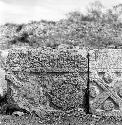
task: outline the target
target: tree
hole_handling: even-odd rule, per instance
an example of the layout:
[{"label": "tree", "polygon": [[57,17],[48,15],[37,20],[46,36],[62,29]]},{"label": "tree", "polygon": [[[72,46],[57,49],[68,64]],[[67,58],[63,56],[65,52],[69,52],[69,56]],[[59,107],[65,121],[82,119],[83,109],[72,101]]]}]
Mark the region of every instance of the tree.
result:
[{"label": "tree", "polygon": [[119,5],[113,6],[113,14],[116,15],[118,21],[119,19],[122,14],[122,4],[117,4]]},{"label": "tree", "polygon": [[78,11],[73,11],[75,12],[71,12],[67,14],[68,20],[72,22],[78,22],[82,20],[83,14],[82,13]]},{"label": "tree", "polygon": [[102,10],[104,7],[100,1],[96,1],[94,2],[89,4],[88,8],[87,9],[89,17],[90,15],[93,19],[94,17],[94,20],[97,20],[101,18],[102,16]]},{"label": "tree", "polygon": [[119,22],[120,22],[120,20],[122,13],[122,4],[118,4],[118,5],[112,7],[112,9],[107,9],[105,13],[103,15],[103,19],[101,19],[105,22],[108,22],[110,24],[114,23],[112,24]]},{"label": "tree", "polygon": [[113,15],[113,10],[112,9],[108,9],[107,11],[106,9],[106,13],[104,13],[102,21],[105,22],[109,22],[107,23],[111,24],[117,21],[117,17],[114,13]]}]

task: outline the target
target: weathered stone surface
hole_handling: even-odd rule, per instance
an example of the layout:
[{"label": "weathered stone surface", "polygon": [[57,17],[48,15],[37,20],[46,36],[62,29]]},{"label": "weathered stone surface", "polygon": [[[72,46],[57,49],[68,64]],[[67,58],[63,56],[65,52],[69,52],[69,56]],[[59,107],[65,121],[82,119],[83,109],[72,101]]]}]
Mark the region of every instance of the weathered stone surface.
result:
[{"label": "weathered stone surface", "polygon": [[14,101],[14,103],[18,104],[21,108],[25,107],[28,111],[33,109],[34,110],[37,108],[41,109],[41,107],[47,107],[52,106],[53,109],[60,110],[69,110],[73,108],[78,106],[79,104],[80,108],[82,108],[83,96],[83,89],[86,89],[86,80],[82,77],[86,75],[80,75],[75,73],[61,74],[42,74],[38,75],[32,74],[26,74],[29,78],[28,77],[28,81],[24,81],[11,73],[6,75],[6,78],[10,80],[11,82],[9,85],[12,90],[12,91],[11,95]]},{"label": "weathered stone surface", "polygon": [[13,104],[17,104],[20,108],[23,108],[31,112],[35,111],[40,117],[43,113],[54,111],[63,111],[63,112],[76,109],[83,109],[84,91],[86,89],[87,85],[87,72],[86,72],[88,68],[87,65],[87,60],[85,53],[83,53],[84,56],[81,55],[79,51],[75,50],[55,50],[49,49],[45,50],[45,49],[40,48],[38,49],[21,49],[11,50],[7,58],[5,71],[6,69],[6,78],[8,82],[8,85],[11,90],[10,96],[12,97],[12,102]]},{"label": "weathered stone surface", "polygon": [[121,75],[122,67],[122,50],[119,50],[110,49],[106,50],[100,50],[95,51],[95,50],[91,52],[90,65],[90,86],[91,90],[90,95],[90,102],[91,112],[96,115],[107,116],[122,116],[122,98],[121,94],[122,82],[122,73]]},{"label": "weathered stone surface", "polygon": [[87,70],[87,60],[86,56],[83,56],[80,51],[79,51],[75,49],[74,50],[70,49],[62,50],[46,49],[38,48],[40,49],[15,49],[11,51],[8,55],[7,61],[6,61],[8,69],[8,70],[17,71],[34,72],[86,72]]},{"label": "weathered stone surface", "polygon": [[[122,58],[121,50],[97,50],[89,51],[90,55],[89,71],[90,81],[90,93],[89,97],[90,105],[90,109],[92,116],[94,120],[89,119],[89,116],[82,116],[85,118],[81,120],[78,118],[83,115],[79,114],[79,110],[83,111],[83,105],[84,91],[87,86],[87,73],[88,67],[85,67],[84,68],[84,63],[89,63],[87,61],[86,54],[80,50],[74,52],[74,50],[67,50],[74,53],[79,56],[82,55],[86,61],[83,61],[83,69],[81,63],[78,59],[75,64],[78,64],[78,67],[72,64],[74,60],[69,63],[67,61],[68,59],[66,54],[66,61],[65,66],[66,64],[67,69],[61,67],[55,68],[51,65],[49,69],[48,65],[45,69],[45,65],[36,65],[36,63],[38,64],[38,59],[40,60],[43,54],[45,54],[48,50],[38,49],[38,51],[34,50],[24,49],[19,50],[12,50],[9,54],[6,65],[6,77],[9,81],[8,84],[11,90],[12,103],[16,104],[20,107],[25,109],[31,112],[35,111],[38,116],[44,117],[51,120],[47,121],[50,122],[54,120],[51,116],[57,116],[57,114],[64,113],[64,115],[61,115],[62,119],[67,119],[69,122],[73,119],[72,123],[77,123],[73,120],[78,116],[77,122],[81,124],[84,123],[97,124],[102,124],[104,120],[108,124],[111,122],[116,124],[116,118],[122,118],[122,70],[121,72],[122,67],[121,64]],[[60,51],[56,50],[56,51],[49,50],[49,52],[45,57],[52,55],[56,52],[56,55],[60,55],[61,49]],[[30,57],[33,58],[37,53],[36,60],[30,59]],[[34,65],[34,69],[27,65]],[[24,59],[26,60],[27,56],[27,62],[24,63]],[[21,56],[25,53],[26,56]],[[54,58],[52,56],[52,61]],[[44,61],[42,58],[42,62]],[[85,64],[85,66],[89,65]]]},{"label": "weathered stone surface", "polygon": [[5,79],[5,72],[1,67],[0,69],[0,96],[4,96],[7,91],[7,81]]},{"label": "weathered stone surface", "polygon": [[91,50],[89,51],[90,55],[90,71],[96,70],[100,72],[103,72],[101,71],[105,72],[109,70],[109,71],[111,70],[113,72],[117,71],[121,72],[122,70],[122,49],[103,49],[99,50]]},{"label": "weathered stone surface", "polygon": [[8,53],[7,49],[6,51],[1,51],[0,49],[0,96],[2,96],[2,97],[6,94],[7,90],[7,81],[5,79],[5,73],[6,75],[5,69],[4,71],[6,59]]}]

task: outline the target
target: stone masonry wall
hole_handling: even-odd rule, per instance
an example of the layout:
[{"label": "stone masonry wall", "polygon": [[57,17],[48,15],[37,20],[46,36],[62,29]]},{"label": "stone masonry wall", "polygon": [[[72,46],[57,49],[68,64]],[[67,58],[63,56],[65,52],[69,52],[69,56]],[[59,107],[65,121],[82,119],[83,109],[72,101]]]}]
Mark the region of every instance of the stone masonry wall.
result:
[{"label": "stone masonry wall", "polygon": [[[9,102],[18,106],[25,109],[30,112],[36,112],[37,115],[41,117],[48,112],[55,112],[55,113],[59,112],[63,112],[68,113],[72,111],[81,111],[85,112],[84,104],[86,100],[85,95],[86,89],[89,89],[89,109],[91,113],[95,116],[109,116],[107,117],[114,116],[122,116],[122,49],[111,49],[91,50],[89,51],[77,49],[58,49],[42,48],[36,49],[24,48],[22,49],[14,49],[10,50],[6,60],[6,64],[5,68],[7,81],[10,92]],[[89,88],[87,85],[89,79]],[[89,52],[89,57],[87,56]]]}]

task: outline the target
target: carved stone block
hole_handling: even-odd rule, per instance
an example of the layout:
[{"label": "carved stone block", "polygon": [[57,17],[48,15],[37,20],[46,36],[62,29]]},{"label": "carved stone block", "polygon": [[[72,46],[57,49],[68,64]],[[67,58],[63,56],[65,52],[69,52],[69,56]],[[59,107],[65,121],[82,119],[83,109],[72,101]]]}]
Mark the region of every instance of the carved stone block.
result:
[{"label": "carved stone block", "polygon": [[84,56],[81,55],[78,50],[63,50],[65,51],[57,50],[44,50],[40,48],[40,49],[22,49],[11,50],[8,55],[6,62],[6,79],[9,81],[8,84],[11,90],[11,95],[13,102],[14,103],[18,105],[19,107],[31,112],[35,111],[38,115],[48,111],[60,111],[58,110],[65,112],[73,109],[83,109],[84,93],[87,86],[87,78],[88,74],[87,73],[88,67],[86,55]]},{"label": "carved stone block", "polygon": [[121,94],[122,82],[122,64],[121,66],[122,58],[122,51],[120,50],[111,50],[107,49],[109,50],[102,50],[92,51],[91,55],[90,66],[90,96],[89,101],[90,99],[90,104],[91,112],[96,115],[109,116],[122,116],[122,98]]}]

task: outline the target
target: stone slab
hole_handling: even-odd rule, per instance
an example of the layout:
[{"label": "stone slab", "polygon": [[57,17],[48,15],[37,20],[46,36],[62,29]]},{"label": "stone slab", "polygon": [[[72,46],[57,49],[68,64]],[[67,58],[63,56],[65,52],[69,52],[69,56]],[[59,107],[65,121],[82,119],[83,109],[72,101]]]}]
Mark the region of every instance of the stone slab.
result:
[{"label": "stone slab", "polygon": [[121,96],[122,88],[122,50],[120,49],[103,49],[101,50],[94,50],[90,51],[90,68],[89,66],[90,72],[90,93],[89,98],[90,102],[90,106],[92,114],[96,115],[107,116],[122,116],[122,94]]}]

